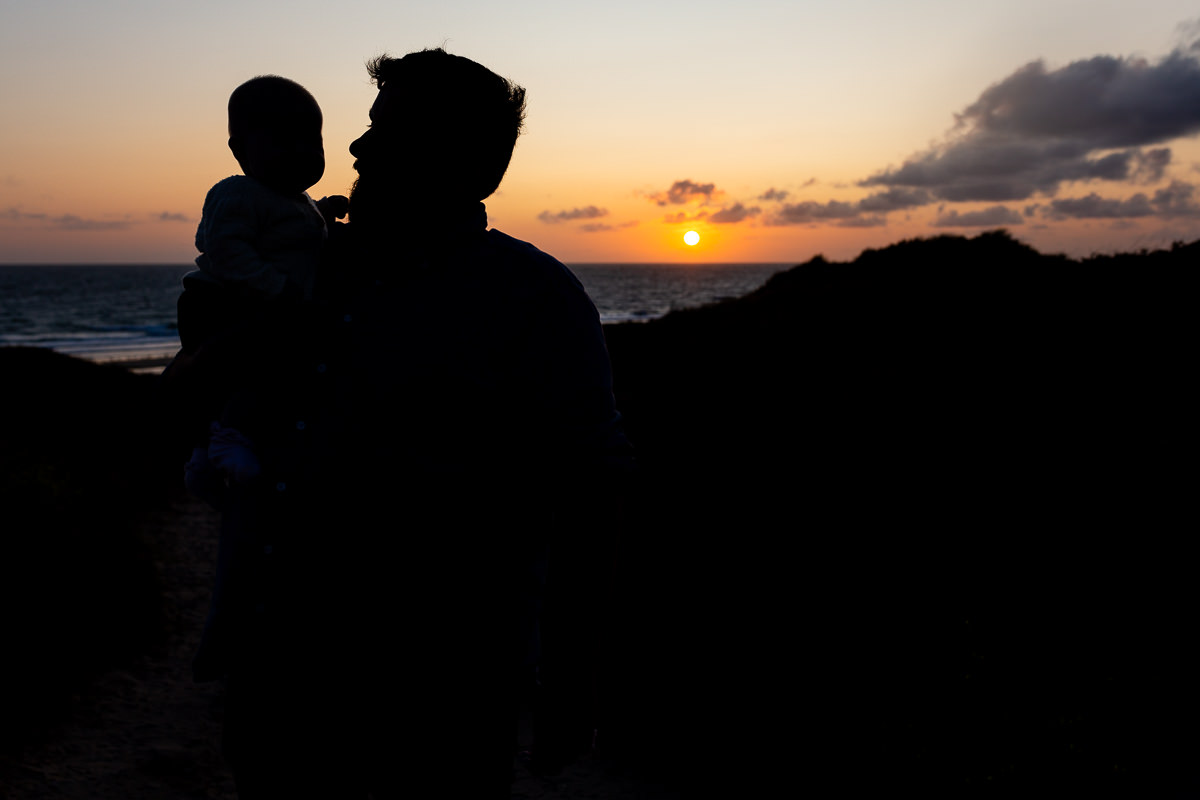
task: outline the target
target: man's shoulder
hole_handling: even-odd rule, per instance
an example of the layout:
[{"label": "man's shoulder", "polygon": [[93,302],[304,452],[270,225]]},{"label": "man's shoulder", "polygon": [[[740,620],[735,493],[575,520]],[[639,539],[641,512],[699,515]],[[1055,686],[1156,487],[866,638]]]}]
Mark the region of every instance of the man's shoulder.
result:
[{"label": "man's shoulder", "polygon": [[531,264],[551,269],[558,268],[566,268],[557,259],[528,242],[517,239],[494,228],[489,228],[486,233],[486,239],[488,247],[499,254],[518,260],[527,260]]},{"label": "man's shoulder", "polygon": [[531,277],[554,283],[564,283],[582,291],[584,287],[569,268],[557,259],[528,242],[518,239],[493,228],[486,232],[487,246],[494,258]]}]

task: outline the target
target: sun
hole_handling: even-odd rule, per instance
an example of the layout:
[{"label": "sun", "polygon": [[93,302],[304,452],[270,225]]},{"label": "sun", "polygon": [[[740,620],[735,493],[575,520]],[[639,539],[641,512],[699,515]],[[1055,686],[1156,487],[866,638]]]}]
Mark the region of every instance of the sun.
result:
[{"label": "sun", "polygon": [[684,242],[690,246],[695,246],[699,242],[700,238],[699,234],[695,231],[689,231],[684,234]]}]

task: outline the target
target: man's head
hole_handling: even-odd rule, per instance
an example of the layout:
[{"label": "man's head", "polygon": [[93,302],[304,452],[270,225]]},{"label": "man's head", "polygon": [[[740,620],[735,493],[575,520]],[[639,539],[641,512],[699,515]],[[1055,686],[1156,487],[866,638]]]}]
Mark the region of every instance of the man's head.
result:
[{"label": "man's head", "polygon": [[368,203],[394,205],[398,195],[419,201],[458,204],[480,201],[495,192],[507,168],[525,116],[525,90],[469,59],[434,49],[411,53],[399,59],[382,56],[368,62],[368,70],[379,91],[371,110],[371,127],[349,147],[360,176],[352,195],[351,216],[357,222]]},{"label": "man's head", "polygon": [[278,76],[259,76],[240,85],[230,96],[228,107],[229,127],[229,146],[244,173],[277,190],[287,193],[299,193],[317,183],[323,175],[325,165],[322,138],[322,113],[314,97],[298,83]]}]

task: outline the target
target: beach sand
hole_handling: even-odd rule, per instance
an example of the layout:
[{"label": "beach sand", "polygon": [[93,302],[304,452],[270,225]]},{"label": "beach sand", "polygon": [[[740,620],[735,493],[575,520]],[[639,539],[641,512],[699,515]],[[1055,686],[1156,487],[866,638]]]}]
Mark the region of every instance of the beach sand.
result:
[{"label": "beach sand", "polygon": [[[233,779],[219,752],[223,690],[219,683],[196,684],[191,678],[191,663],[206,613],[214,565],[219,517],[201,502],[181,497],[166,509],[151,513],[144,519],[145,533],[159,558],[155,565],[164,587],[167,636],[162,643],[130,663],[100,675],[74,700],[70,718],[50,731],[46,739],[0,759],[0,797],[10,800],[160,800],[164,798],[236,799]],[[513,798],[671,798],[679,796],[671,789],[624,773],[621,767],[597,752],[573,765],[555,778],[535,777],[516,761]],[[414,775],[414,790],[428,782],[428,776]]]},{"label": "beach sand", "polygon": [[72,717],[50,732],[48,741],[32,744],[0,766],[6,798],[236,798],[232,779],[219,754],[221,696],[218,684],[195,684],[191,677],[191,660],[205,616],[216,550],[217,515],[198,502],[181,499],[166,510],[150,513],[144,521],[145,531],[160,556],[155,566],[163,582],[167,633],[165,640],[128,664],[100,675],[74,702]]},{"label": "beach sand", "polygon": [[[152,403],[155,381],[150,377],[33,348],[0,348],[0,374],[24,390],[1,395],[0,504],[6,515],[0,532],[0,605],[4,608],[5,644],[0,700],[0,799],[236,798],[233,780],[220,752],[223,700],[221,683],[194,683],[191,666],[207,612],[215,565],[219,524],[217,512],[183,493],[180,470],[163,449],[163,425]],[[534,776],[515,758],[514,797],[676,797],[674,791],[631,775],[625,763],[597,751],[550,780]],[[530,744],[528,719],[524,720],[521,747]],[[429,779],[413,771],[414,791]]]}]

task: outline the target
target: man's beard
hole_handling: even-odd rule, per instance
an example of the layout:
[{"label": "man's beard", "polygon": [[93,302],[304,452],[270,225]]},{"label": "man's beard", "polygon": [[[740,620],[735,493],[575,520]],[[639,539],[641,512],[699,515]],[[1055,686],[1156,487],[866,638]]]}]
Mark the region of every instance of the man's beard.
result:
[{"label": "man's beard", "polygon": [[[475,211],[480,204],[476,198],[463,199],[446,194],[447,184],[412,168],[402,173],[381,171],[376,167],[366,174],[360,173],[350,189],[348,219],[353,225],[357,236],[373,239],[383,236],[394,236],[399,230],[427,234],[433,230],[457,226],[464,216]],[[412,186],[425,187],[422,191],[412,192]]]},{"label": "man's beard", "polygon": [[396,216],[400,210],[396,201],[398,192],[382,189],[384,183],[373,178],[360,175],[351,186],[349,202],[349,221],[355,225],[358,232],[370,232],[380,227],[383,222],[390,218],[394,224],[399,221]]}]

